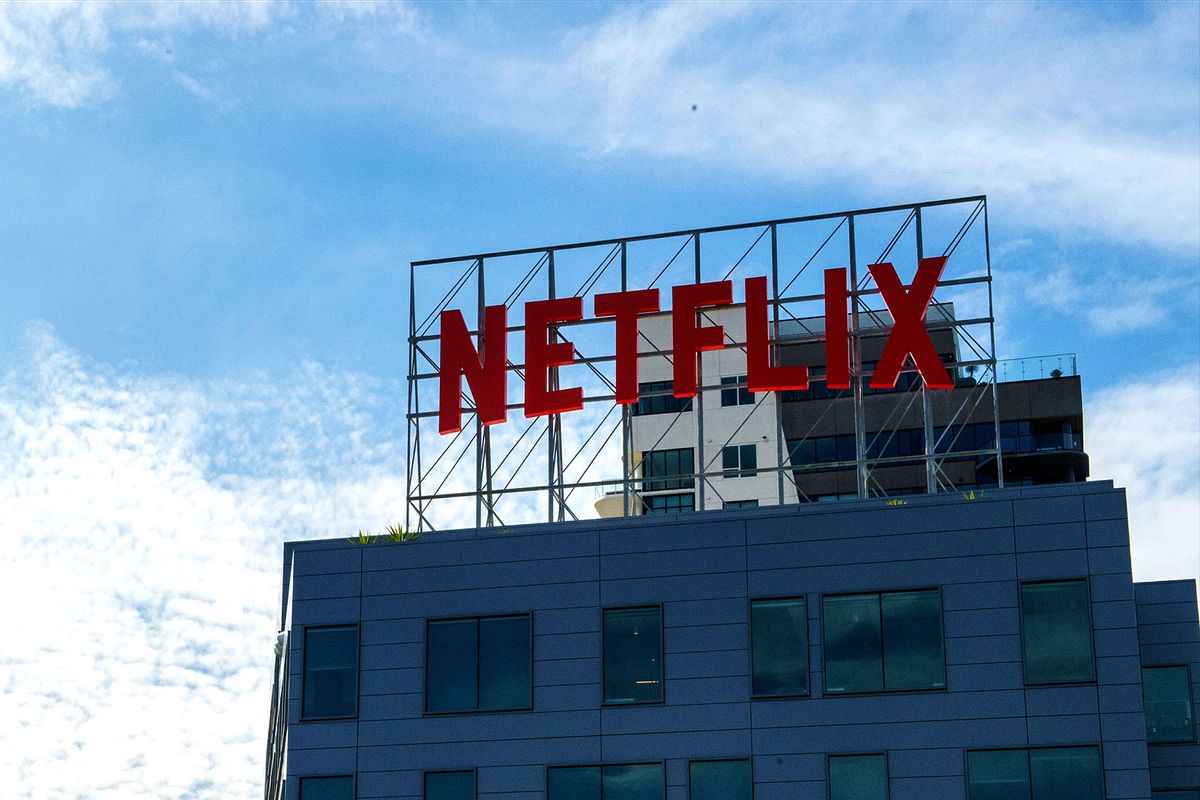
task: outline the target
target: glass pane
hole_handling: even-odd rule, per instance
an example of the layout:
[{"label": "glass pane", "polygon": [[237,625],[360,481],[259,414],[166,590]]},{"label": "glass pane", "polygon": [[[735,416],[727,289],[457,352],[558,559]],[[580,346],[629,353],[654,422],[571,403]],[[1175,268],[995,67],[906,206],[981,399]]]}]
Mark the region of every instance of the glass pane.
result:
[{"label": "glass pane", "polygon": [[479,663],[479,709],[500,709],[527,708],[531,706],[530,616],[487,618],[480,620],[479,637],[480,658]]},{"label": "glass pane", "polygon": [[354,790],[354,781],[352,777],[344,776],[342,777],[318,777],[300,778],[300,800],[353,800]]},{"label": "glass pane", "polygon": [[428,711],[458,711],[473,710],[477,709],[478,651],[478,622],[474,619],[447,621],[430,621],[427,629],[426,704]]},{"label": "glass pane", "polygon": [[863,756],[831,756],[829,760],[829,800],[887,800],[887,776],[885,755],[865,755]]},{"label": "glass pane", "polygon": [[722,448],[722,463],[723,477],[735,477],[737,473],[739,459],[737,446],[727,446]]},{"label": "glass pane", "polygon": [[1083,581],[1022,585],[1021,592],[1025,671],[1026,683],[1048,683],[1092,680],[1094,676],[1092,654],[1091,625],[1087,583]]},{"label": "glass pane", "polygon": [[1182,666],[1145,668],[1142,672],[1144,704],[1147,729],[1147,739],[1151,742],[1193,741],[1193,720],[1188,669]]},{"label": "glass pane", "polygon": [[882,597],[883,641],[885,688],[889,690],[945,688],[945,683],[941,610],[939,593],[934,591],[886,593]]},{"label": "glass pane", "polygon": [[752,476],[756,473],[752,472],[757,469],[757,450],[754,444],[740,445],[740,465],[746,476]]},{"label": "glass pane", "polygon": [[1094,747],[1070,748],[1036,749],[1030,751],[1029,756],[1033,800],[1104,800],[1103,784],[1100,767],[1099,750]]},{"label": "glass pane", "polygon": [[553,768],[548,771],[548,800],[601,800],[601,771],[599,767],[571,767],[569,768]]},{"label": "glass pane", "polygon": [[354,716],[356,712],[357,672],[357,628],[352,627],[305,629],[304,673],[302,716],[307,718]]},{"label": "glass pane", "polygon": [[1030,800],[1028,753],[1024,750],[968,752],[968,800]]},{"label": "glass pane", "polygon": [[749,760],[736,760],[695,762],[690,763],[690,800],[752,800],[751,774]]},{"label": "glass pane", "polygon": [[661,609],[655,608],[634,609],[606,610],[604,614],[603,636],[604,648],[604,703],[629,703],[656,702],[662,699]]},{"label": "glass pane", "polygon": [[1152,791],[1151,796],[1152,800],[1200,800],[1200,790],[1167,790],[1163,791]]},{"label": "glass pane", "polygon": [[458,771],[454,772],[425,773],[425,791],[424,800],[475,800],[473,771]]},{"label": "glass pane", "polygon": [[777,695],[800,694],[808,692],[807,625],[805,603],[803,599],[757,600],[751,607],[752,664],[753,669],[752,690],[754,695]]},{"label": "glass pane", "polygon": [[825,597],[823,603],[825,692],[833,693],[878,691],[883,689],[882,648],[880,625],[880,604],[878,595],[857,595],[853,596]]},{"label": "glass pane", "polygon": [[664,784],[662,766],[655,764],[650,765],[620,765],[603,767],[603,800],[663,800]]}]

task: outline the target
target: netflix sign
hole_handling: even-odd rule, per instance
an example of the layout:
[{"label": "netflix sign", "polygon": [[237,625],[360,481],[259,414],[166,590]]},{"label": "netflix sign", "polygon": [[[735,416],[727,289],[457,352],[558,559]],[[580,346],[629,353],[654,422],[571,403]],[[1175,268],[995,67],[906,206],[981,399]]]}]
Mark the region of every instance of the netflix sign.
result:
[{"label": "netflix sign", "polygon": [[[509,357],[506,305],[486,306],[476,345],[460,310],[440,311],[440,336],[438,429],[443,436],[462,429],[464,379],[471,392],[480,422],[490,425],[506,422],[508,402],[506,373]],[[929,389],[951,389],[954,385],[925,327],[926,314],[947,262],[946,257],[921,258],[911,286],[904,286],[891,262],[872,263],[868,269],[894,322],[870,382],[872,388],[894,388],[909,357]],[[578,411],[584,406],[582,387],[551,388],[551,369],[575,364],[575,345],[556,331],[557,325],[583,320],[585,311],[583,297],[566,297],[525,303],[524,386],[523,411],[527,418]],[[723,326],[698,324],[698,311],[733,304],[733,282],[726,280],[678,285],[671,289],[672,377],[674,397],[687,398],[697,395],[697,357],[701,352],[725,348]],[[591,311],[594,318],[612,318],[615,324],[615,403],[632,404],[638,401],[638,325],[640,316],[662,311],[658,288],[595,294]],[[771,363],[767,277],[749,277],[744,280],[747,384],[752,393],[808,388],[809,374],[806,366],[782,366]],[[845,267],[824,270],[824,340],[827,386],[832,389],[850,388],[849,297]]]}]

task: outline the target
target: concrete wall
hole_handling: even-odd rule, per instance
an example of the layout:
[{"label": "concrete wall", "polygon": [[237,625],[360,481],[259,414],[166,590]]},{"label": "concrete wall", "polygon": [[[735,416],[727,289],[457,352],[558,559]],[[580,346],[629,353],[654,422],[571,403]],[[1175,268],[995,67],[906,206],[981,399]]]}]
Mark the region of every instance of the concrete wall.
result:
[{"label": "concrete wall", "polygon": [[[431,532],[414,543],[355,546],[340,540],[288,544],[285,558],[295,564],[288,775],[358,772],[358,798],[420,798],[423,770],[477,768],[480,799],[542,800],[546,765],[665,761],[669,800],[687,800],[687,759],[752,756],[756,800],[824,800],[826,754],[887,750],[892,800],[965,798],[965,748],[1100,743],[1108,798],[1150,798],[1134,593],[1131,579],[1124,493],[1103,482],[988,492],[972,502],[957,494],[912,498],[897,508],[876,500],[524,527],[510,531]],[[945,691],[823,697],[819,598],[822,593],[939,587],[942,594],[948,686]],[[423,717],[425,618],[533,611],[535,711]],[[1023,686],[1018,581],[1085,577],[1090,585],[1098,682],[1075,686],[1028,688]],[[600,620],[602,607],[661,603],[664,609],[666,702],[659,706],[600,708]],[[802,594],[809,598],[810,698],[749,701],[748,599]],[[360,707],[357,721],[299,723],[302,627],[330,623],[360,624]],[[1188,616],[1182,599],[1175,616]]]}]

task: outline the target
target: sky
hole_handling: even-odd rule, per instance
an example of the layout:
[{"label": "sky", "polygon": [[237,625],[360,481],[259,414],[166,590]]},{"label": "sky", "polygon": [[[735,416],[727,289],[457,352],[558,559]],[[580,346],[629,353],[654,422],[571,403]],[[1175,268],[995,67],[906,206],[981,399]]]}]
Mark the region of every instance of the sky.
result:
[{"label": "sky", "polygon": [[228,798],[260,795],[283,540],[339,536],[397,521],[404,506],[404,384],[409,260],[979,194],[987,194],[1000,358],[1076,352],[1085,395],[1085,427],[1093,477],[1128,487],[1135,580],[1200,576],[1200,3],[802,4],[124,3],[0,3],[0,608],[0,794],[30,798]]}]

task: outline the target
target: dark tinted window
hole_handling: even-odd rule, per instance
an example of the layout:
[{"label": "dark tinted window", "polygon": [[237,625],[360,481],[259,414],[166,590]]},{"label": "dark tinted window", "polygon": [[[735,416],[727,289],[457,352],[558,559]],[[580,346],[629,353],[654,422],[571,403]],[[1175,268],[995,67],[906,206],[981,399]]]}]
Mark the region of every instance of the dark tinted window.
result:
[{"label": "dark tinted window", "polygon": [[886,756],[880,755],[861,755],[831,756],[828,763],[829,781],[829,800],[887,800],[888,794]]},{"label": "dark tinted window", "polygon": [[306,718],[345,717],[355,716],[357,709],[357,629],[354,625],[322,628],[306,628],[304,636],[304,670],[302,716]]},{"label": "dark tinted window", "polygon": [[823,600],[825,673],[826,693],[836,693],[937,689],[945,687],[945,678],[940,598],[936,590],[911,591],[827,597]]},{"label": "dark tinted window", "polygon": [[1094,678],[1092,650],[1092,633],[1087,583],[1081,580],[1058,582],[1025,584],[1021,586],[1021,605],[1025,678],[1026,684],[1089,681]]},{"label": "dark tinted window", "polygon": [[723,477],[727,478],[742,477],[754,477],[757,466],[757,458],[756,445],[752,444],[745,445],[730,445],[722,448],[722,461]]},{"label": "dark tinted window", "polygon": [[[753,395],[746,386],[748,376],[743,375],[739,376],[721,377],[721,386],[730,388],[721,388],[721,405],[724,407],[742,405],[754,405]],[[736,386],[739,383],[743,384],[740,388]]]},{"label": "dark tinted window", "polygon": [[658,702],[663,699],[661,611],[658,607],[611,609],[603,611],[603,640],[604,702],[623,704]]},{"label": "dark tinted window", "polygon": [[354,778],[349,776],[341,776],[337,777],[306,777],[300,779],[299,800],[354,800]]},{"label": "dark tinted window", "polygon": [[1152,800],[1200,800],[1200,790],[1165,790],[1161,791],[1152,791],[1151,796]]},{"label": "dark tinted window", "polygon": [[968,800],[1103,800],[1104,795],[1099,752],[1097,747],[1063,747],[969,752],[968,757]]},{"label": "dark tinted window", "polygon": [[642,501],[645,515],[670,514],[694,510],[694,495],[690,493],[643,496]]},{"label": "dark tinted window", "polygon": [[691,763],[689,772],[690,800],[752,800],[752,788],[750,764],[745,758],[736,760],[700,761]]},{"label": "dark tinted window", "polygon": [[426,772],[424,778],[424,800],[475,800],[474,772],[469,771],[437,772]]},{"label": "dark tinted window", "polygon": [[663,800],[664,792],[663,768],[661,764],[637,764],[633,765],[609,765],[601,767],[557,767],[549,769],[547,774],[548,800]]},{"label": "dark tinted window", "polygon": [[759,507],[759,501],[756,499],[751,499],[747,500],[732,500],[724,501],[722,508],[733,510],[737,509],[754,508]]},{"label": "dark tinted window", "polygon": [[530,615],[515,615],[454,620],[430,620],[427,627],[426,706],[432,712],[520,709],[531,707]]},{"label": "dark tinted window", "polygon": [[751,605],[752,673],[752,693],[757,696],[803,694],[808,692],[808,649],[806,604],[803,598],[756,600]]},{"label": "dark tinted window", "polygon": [[673,393],[673,382],[669,381],[639,383],[639,400],[632,408],[632,414],[636,416],[666,413],[675,413],[692,410],[692,398],[674,398]]},{"label": "dark tinted window", "polygon": [[1194,740],[1192,702],[1189,681],[1189,670],[1183,666],[1147,667],[1142,669],[1144,707],[1147,729],[1147,741],[1152,742],[1189,742]]},{"label": "dark tinted window", "polygon": [[648,451],[643,453],[642,469],[644,478],[643,491],[650,492],[694,487],[694,467],[693,450],[689,448],[672,449]]}]

